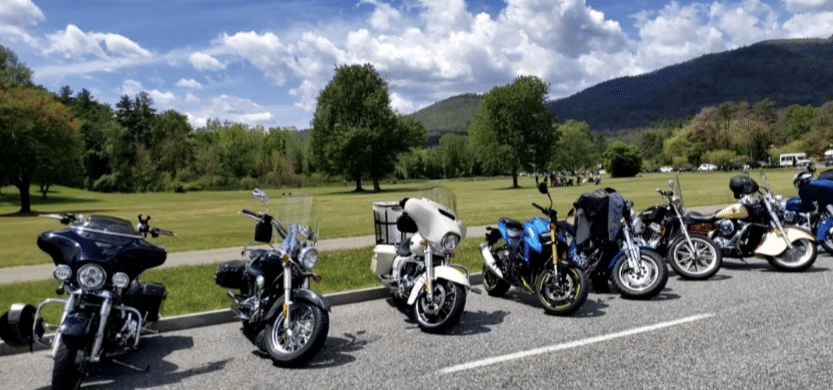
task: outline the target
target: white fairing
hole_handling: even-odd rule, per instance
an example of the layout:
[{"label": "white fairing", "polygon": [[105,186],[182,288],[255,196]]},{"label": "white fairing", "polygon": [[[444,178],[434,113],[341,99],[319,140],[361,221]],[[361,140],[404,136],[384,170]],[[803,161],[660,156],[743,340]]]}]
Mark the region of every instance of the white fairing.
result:
[{"label": "white fairing", "polygon": [[[411,198],[406,203],[404,209],[416,223],[418,230],[418,235],[425,239],[432,244],[438,245],[442,240],[445,235],[449,233],[453,233],[459,236],[460,242],[466,237],[466,227],[456,215],[454,211],[438,203],[426,198]],[[416,254],[414,247],[419,245],[422,240],[412,239],[412,250]],[[431,249],[440,249],[436,246]]]}]

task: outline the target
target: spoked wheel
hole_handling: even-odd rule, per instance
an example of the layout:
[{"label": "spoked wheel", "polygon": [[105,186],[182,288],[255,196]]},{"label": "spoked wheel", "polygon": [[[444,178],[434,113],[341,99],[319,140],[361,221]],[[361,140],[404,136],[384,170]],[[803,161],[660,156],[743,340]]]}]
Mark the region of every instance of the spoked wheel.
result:
[{"label": "spoked wheel", "polygon": [[484,264],[482,273],[483,277],[483,284],[486,291],[490,296],[498,297],[502,297],[508,290],[511,287],[509,283],[505,281],[496,275]]},{"label": "spoked wheel", "polygon": [[699,280],[707,279],[719,271],[722,261],[722,254],[711,239],[702,234],[689,234],[693,248],[689,245],[684,235],[679,235],[669,246],[667,258],[671,266],[677,274],[686,279]]},{"label": "spoked wheel", "polygon": [[640,249],[640,258],[636,267],[631,267],[626,256],[623,256],[614,267],[612,277],[614,283],[622,296],[626,298],[639,299],[648,299],[654,297],[665,287],[668,277],[668,270],[663,260],[656,252],[646,249]]},{"label": "spoked wheel", "polygon": [[566,267],[561,273],[561,275],[555,275],[554,270],[549,268],[542,271],[538,276],[535,283],[535,294],[547,313],[558,315],[568,315],[578,310],[586,300],[588,295],[588,279],[583,271],[574,267]]},{"label": "spoked wheel", "polygon": [[329,328],[329,320],[328,313],[320,308],[305,302],[296,301],[292,305],[290,311],[290,322],[289,327],[285,327],[285,313],[280,313],[275,320],[269,323],[264,330],[266,351],[277,365],[284,366],[301,366],[313,357],[322,347],[326,339]]},{"label": "spoked wheel", "polygon": [[811,267],[817,258],[817,248],[813,241],[806,239],[800,239],[795,241],[782,253],[778,256],[768,258],[769,263],[778,270],[785,271],[802,271]]},{"label": "spoked wheel", "polygon": [[822,246],[829,254],[833,255],[833,228],[830,228],[824,235],[824,239],[819,241]]},{"label": "spoked wheel", "polygon": [[419,326],[423,331],[433,333],[443,332],[458,322],[463,312],[466,299],[466,293],[463,287],[450,281],[443,279],[437,279],[432,283],[433,289],[433,300],[429,300],[425,291],[421,291],[414,305],[414,317],[417,321]]},{"label": "spoked wheel", "polygon": [[57,390],[74,390],[79,389],[86,373],[87,361],[84,350],[79,349],[61,340],[57,351],[54,357],[54,361],[52,377],[52,389]]}]

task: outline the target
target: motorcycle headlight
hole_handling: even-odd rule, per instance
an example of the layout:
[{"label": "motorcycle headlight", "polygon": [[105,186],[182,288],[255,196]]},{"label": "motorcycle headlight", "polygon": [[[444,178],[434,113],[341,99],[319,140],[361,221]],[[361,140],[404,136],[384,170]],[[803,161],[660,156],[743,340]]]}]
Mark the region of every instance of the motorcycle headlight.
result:
[{"label": "motorcycle headlight", "polygon": [[299,259],[301,264],[305,269],[310,270],[317,264],[318,258],[318,251],[314,248],[309,247],[301,250],[299,255]]},{"label": "motorcycle headlight", "polygon": [[448,252],[454,251],[457,247],[460,240],[456,234],[450,233],[444,236],[441,242],[444,249]]},{"label": "motorcycle headlight", "polygon": [[112,281],[114,286],[118,288],[123,288],[127,287],[130,281],[130,280],[127,274],[120,272],[118,272],[113,276]]},{"label": "motorcycle headlight", "polygon": [[63,282],[69,279],[72,275],[72,271],[70,267],[66,265],[62,264],[62,265],[57,266],[53,273],[54,277],[60,281]]},{"label": "motorcycle headlight", "polygon": [[100,265],[92,263],[90,263],[81,267],[78,271],[77,275],[77,280],[79,284],[84,290],[89,291],[97,290],[103,287],[106,281],[106,273]]}]

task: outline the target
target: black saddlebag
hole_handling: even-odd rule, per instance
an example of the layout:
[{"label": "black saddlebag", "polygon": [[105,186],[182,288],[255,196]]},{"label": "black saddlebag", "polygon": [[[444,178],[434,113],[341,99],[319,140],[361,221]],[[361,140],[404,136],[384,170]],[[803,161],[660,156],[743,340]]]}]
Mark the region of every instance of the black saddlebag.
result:
[{"label": "black saddlebag", "polygon": [[246,266],[244,262],[239,260],[231,260],[223,263],[219,265],[215,274],[215,283],[221,287],[235,289],[240,289],[245,285],[244,276]]},{"label": "black saddlebag", "polygon": [[139,283],[134,281],[125,296],[124,301],[125,305],[133,307],[139,311],[143,318],[149,322],[156,322],[159,318],[159,314],[162,301],[166,298],[167,294],[165,286],[161,283]]}]

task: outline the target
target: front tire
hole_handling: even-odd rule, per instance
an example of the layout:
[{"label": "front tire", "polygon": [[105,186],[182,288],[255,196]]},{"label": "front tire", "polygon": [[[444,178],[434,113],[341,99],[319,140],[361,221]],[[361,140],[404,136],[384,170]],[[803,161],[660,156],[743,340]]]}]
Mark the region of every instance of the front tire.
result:
[{"label": "front tire", "polygon": [[560,278],[556,278],[552,269],[548,268],[543,270],[536,279],[535,286],[535,292],[536,296],[548,314],[561,315],[568,315],[573,313],[581,307],[588,297],[588,280],[585,274],[581,269],[574,267],[565,267]]},{"label": "front tire", "polygon": [[297,301],[292,304],[290,315],[290,325],[287,329],[284,323],[285,314],[281,312],[265,327],[264,332],[266,351],[277,366],[294,367],[301,366],[311,359],[321,348],[326,340],[329,329],[329,320],[328,313],[322,309],[306,302]]},{"label": "front tire", "polygon": [[429,301],[425,291],[420,292],[414,305],[414,316],[419,326],[423,331],[431,333],[438,333],[443,332],[458,322],[463,312],[466,299],[466,293],[463,287],[450,281],[443,279],[437,279],[432,283],[433,289],[433,301]]},{"label": "front tire", "polygon": [[686,279],[695,280],[702,280],[707,279],[717,273],[720,268],[722,261],[722,254],[711,239],[703,235],[690,233],[689,236],[694,247],[692,252],[684,235],[680,235],[669,244],[667,256],[667,259],[671,266],[677,274]]},{"label": "front tire", "polygon": [[508,290],[511,287],[510,284],[496,275],[484,264],[482,273],[483,275],[483,284],[484,288],[489,295],[495,297],[502,297]]},{"label": "front tire", "polygon": [[817,258],[817,249],[815,243],[808,239],[800,239],[792,242],[792,245],[779,255],[774,257],[770,257],[767,259],[772,266],[781,271],[796,272],[805,270],[811,267]]},{"label": "front tire", "polygon": [[820,243],[827,253],[833,255],[833,229],[827,231],[824,235],[824,239],[819,241]]},{"label": "front tire", "polygon": [[75,390],[79,389],[86,373],[87,361],[84,350],[81,350],[61,340],[54,359],[52,378],[52,390]]},{"label": "front tire", "polygon": [[659,294],[666,285],[668,277],[668,270],[663,260],[654,250],[640,249],[639,267],[635,268],[631,268],[627,259],[624,255],[614,267],[612,277],[614,284],[619,291],[622,297],[633,299],[649,299]]}]

